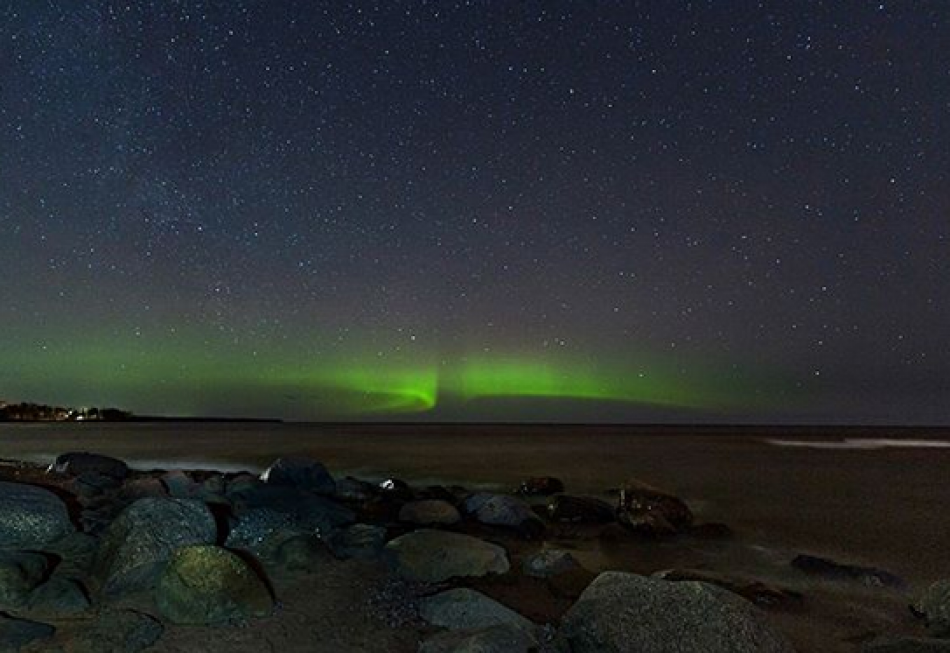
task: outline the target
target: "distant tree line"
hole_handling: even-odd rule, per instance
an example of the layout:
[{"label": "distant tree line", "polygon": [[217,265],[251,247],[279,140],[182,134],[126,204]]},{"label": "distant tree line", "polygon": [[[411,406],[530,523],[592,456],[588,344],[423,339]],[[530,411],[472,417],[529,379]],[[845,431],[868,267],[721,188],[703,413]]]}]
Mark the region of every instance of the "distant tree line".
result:
[{"label": "distant tree line", "polygon": [[10,404],[0,401],[0,421],[123,421],[132,417],[132,413],[114,408],[72,408],[25,402]]}]

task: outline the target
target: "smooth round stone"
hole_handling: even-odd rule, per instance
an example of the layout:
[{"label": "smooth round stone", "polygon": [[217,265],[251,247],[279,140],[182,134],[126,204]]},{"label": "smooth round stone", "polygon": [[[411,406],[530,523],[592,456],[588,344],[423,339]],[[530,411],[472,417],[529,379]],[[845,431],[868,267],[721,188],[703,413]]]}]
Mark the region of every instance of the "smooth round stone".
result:
[{"label": "smooth round stone", "polygon": [[211,624],[245,620],[251,617],[261,617],[270,615],[273,609],[273,600],[267,586],[241,558],[223,548],[212,546],[189,546],[176,550],[159,580],[155,594],[158,607],[165,619],[178,624]]},{"label": "smooth round stone", "polygon": [[41,487],[27,484],[4,482],[0,481],[0,549],[39,549],[75,531],[66,504],[52,492]]}]

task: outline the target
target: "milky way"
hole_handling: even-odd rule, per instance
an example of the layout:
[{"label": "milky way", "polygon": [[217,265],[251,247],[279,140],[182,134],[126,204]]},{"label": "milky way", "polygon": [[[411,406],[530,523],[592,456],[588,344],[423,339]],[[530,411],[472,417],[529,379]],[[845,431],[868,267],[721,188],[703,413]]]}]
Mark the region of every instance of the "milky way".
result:
[{"label": "milky way", "polygon": [[0,398],[119,405],[141,413],[271,415],[297,419],[672,420],[950,424],[950,47],[950,7],[944,2],[396,2],[235,1],[72,2],[12,0],[0,14]]}]

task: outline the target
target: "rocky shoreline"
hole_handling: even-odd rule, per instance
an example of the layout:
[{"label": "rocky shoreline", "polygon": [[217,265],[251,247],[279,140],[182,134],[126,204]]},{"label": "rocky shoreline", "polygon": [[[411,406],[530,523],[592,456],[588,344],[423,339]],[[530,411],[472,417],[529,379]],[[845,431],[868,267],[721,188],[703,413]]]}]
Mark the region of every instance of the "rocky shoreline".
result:
[{"label": "rocky shoreline", "polygon": [[[671,542],[702,548],[734,537],[727,525],[699,523],[686,502],[636,479],[618,485],[612,503],[597,497],[572,495],[556,477],[530,478],[510,493],[471,492],[460,486],[414,487],[394,477],[377,484],[354,478],[334,478],[320,462],[303,457],[280,457],[263,474],[132,470],[121,460],[78,451],[59,456],[48,468],[11,461],[0,463],[0,652],[60,651],[64,653],[197,650],[416,651],[434,653],[548,651],[581,653],[608,651],[786,652],[807,650],[776,626],[776,616],[799,613],[811,598],[804,591],[699,568],[678,568],[643,574],[585,568],[571,552],[571,538],[662,547]],[[950,581],[938,581],[915,598],[901,579],[885,571],[802,554],[789,561],[790,573],[873,592],[888,592],[912,609],[881,621],[903,625],[894,632],[868,630],[845,646],[870,653],[950,652]]]}]

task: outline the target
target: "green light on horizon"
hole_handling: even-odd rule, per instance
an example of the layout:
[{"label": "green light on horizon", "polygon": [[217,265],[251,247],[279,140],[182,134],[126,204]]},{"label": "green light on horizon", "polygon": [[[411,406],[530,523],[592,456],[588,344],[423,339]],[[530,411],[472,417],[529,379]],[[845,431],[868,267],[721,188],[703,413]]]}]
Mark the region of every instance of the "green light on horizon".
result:
[{"label": "green light on horizon", "polygon": [[361,348],[325,354],[316,344],[303,342],[293,353],[266,343],[215,340],[205,334],[188,332],[156,337],[89,337],[76,342],[49,337],[50,346],[41,350],[12,347],[0,372],[0,397],[81,405],[109,404],[142,413],[271,415],[307,419],[357,419],[361,416],[424,414],[438,409],[443,416],[491,416],[491,411],[508,409],[479,401],[510,398],[596,401],[702,410],[762,409],[776,405],[776,374],[735,374],[724,361],[675,361],[647,353],[628,351],[614,359],[562,352],[504,353],[451,356],[418,349],[382,357]]},{"label": "green light on horizon", "polygon": [[713,399],[689,383],[654,370],[649,372],[607,371],[565,363],[558,365],[543,362],[523,361],[475,361],[465,365],[460,371],[453,392],[465,400],[492,397],[524,397],[582,399],[688,407],[704,407],[714,403]]},{"label": "green light on horizon", "polygon": [[333,413],[344,414],[377,413],[411,413],[426,412],[436,407],[438,394],[438,374],[435,368],[418,368],[351,366],[330,366],[319,370],[290,372],[282,371],[272,375],[269,381],[290,391],[301,391],[305,393],[304,401],[310,400]]}]

